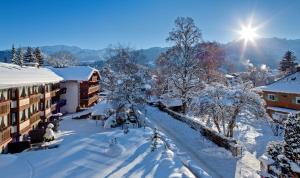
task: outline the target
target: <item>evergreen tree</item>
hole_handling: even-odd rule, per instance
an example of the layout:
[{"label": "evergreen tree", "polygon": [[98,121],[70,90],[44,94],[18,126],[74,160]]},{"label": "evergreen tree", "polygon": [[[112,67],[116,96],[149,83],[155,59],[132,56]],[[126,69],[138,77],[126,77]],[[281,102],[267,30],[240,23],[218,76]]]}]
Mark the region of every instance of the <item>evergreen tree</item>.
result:
[{"label": "evergreen tree", "polygon": [[35,62],[35,61],[32,48],[30,47],[28,47],[26,52],[24,56],[24,62],[26,63],[30,63]]},{"label": "evergreen tree", "polygon": [[39,65],[40,66],[42,66],[44,62],[43,60],[44,60],[42,55],[41,52],[40,48],[37,47],[34,52],[34,57],[36,61]]},{"label": "evergreen tree", "polygon": [[287,51],[280,62],[279,69],[281,71],[284,73],[288,74],[289,73],[297,71],[296,70],[296,66],[299,64],[296,62],[296,57],[293,52],[289,50],[290,51]]},{"label": "evergreen tree", "polygon": [[17,64],[17,57],[16,50],[13,44],[12,48],[11,53],[12,58],[11,61],[13,64]]},{"label": "evergreen tree", "polygon": [[270,142],[268,146],[267,147],[267,155],[268,155],[274,160],[274,164],[272,164],[272,168],[270,173],[276,177],[286,177],[288,178],[293,177],[294,172],[292,167],[300,167],[300,117],[298,116],[293,115],[289,115],[288,119],[285,122],[285,129],[284,142]]},{"label": "evergreen tree", "polygon": [[284,148],[284,155],[290,160],[294,162],[299,165],[300,165],[300,117],[296,117],[295,115],[290,115],[287,120],[286,123],[285,133],[284,140],[285,141]]},{"label": "evergreen tree", "polygon": [[21,66],[23,65],[24,61],[24,56],[22,48],[18,48],[17,55],[17,64]]}]

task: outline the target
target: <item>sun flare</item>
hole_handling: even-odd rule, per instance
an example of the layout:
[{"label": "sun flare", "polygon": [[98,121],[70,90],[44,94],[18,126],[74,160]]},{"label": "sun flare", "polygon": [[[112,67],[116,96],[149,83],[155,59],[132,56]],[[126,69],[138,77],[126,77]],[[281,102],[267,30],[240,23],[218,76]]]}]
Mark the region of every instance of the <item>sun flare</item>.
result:
[{"label": "sun flare", "polygon": [[256,33],[256,28],[255,28],[250,25],[246,26],[242,26],[240,32],[239,30],[240,39],[242,39],[246,41],[254,41],[258,36],[257,31]]}]

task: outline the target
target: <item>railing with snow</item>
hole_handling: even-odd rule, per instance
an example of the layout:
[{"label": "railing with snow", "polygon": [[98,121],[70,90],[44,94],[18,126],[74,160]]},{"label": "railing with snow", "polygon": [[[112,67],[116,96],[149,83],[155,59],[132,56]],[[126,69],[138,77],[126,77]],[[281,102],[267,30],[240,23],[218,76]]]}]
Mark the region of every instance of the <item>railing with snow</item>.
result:
[{"label": "railing with snow", "polygon": [[226,136],[221,135],[215,131],[205,126],[193,119],[189,117],[173,111],[165,107],[162,107],[158,106],[158,107],[160,110],[165,112],[172,116],[175,119],[183,122],[187,124],[193,129],[198,131],[204,136],[208,139],[216,144],[221,147],[223,147],[231,152],[233,156],[241,156],[242,154],[242,146],[238,144],[236,140],[232,138],[224,137]]}]

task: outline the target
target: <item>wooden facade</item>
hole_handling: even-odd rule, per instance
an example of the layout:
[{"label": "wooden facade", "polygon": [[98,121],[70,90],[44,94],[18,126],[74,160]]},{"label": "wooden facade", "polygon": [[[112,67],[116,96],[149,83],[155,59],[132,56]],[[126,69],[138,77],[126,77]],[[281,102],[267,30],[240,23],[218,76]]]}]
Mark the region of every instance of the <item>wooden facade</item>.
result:
[{"label": "wooden facade", "polygon": [[0,89],[0,151],[3,151],[8,143],[12,141],[15,142],[23,140],[23,136],[36,127],[40,121],[46,121],[50,118],[52,113],[55,113],[59,111],[58,105],[59,99],[59,89],[60,91],[59,83],[47,83],[49,84],[37,85],[31,85],[19,87],[3,89]]},{"label": "wooden facade", "polygon": [[81,81],[80,84],[80,102],[79,106],[80,108],[84,108],[92,106],[99,100],[100,84],[99,85],[100,76],[98,72],[93,72],[93,73],[89,80],[87,81]]}]

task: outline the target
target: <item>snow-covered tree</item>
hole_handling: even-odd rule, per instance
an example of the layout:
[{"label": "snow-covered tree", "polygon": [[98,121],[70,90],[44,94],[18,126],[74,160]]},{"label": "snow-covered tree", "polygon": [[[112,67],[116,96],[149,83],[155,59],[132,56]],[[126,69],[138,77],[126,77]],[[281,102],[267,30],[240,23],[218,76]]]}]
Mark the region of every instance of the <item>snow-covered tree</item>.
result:
[{"label": "snow-covered tree", "polygon": [[116,74],[114,74],[114,70],[113,72],[107,64],[105,67],[104,67],[100,70],[101,76],[101,85],[102,89],[107,91],[112,92],[115,90],[117,82],[115,81],[117,81]]},{"label": "snow-covered tree", "polygon": [[293,115],[289,115],[288,119],[285,122],[285,128],[284,141],[282,142],[270,142],[267,147],[265,155],[272,159],[275,162],[270,165],[269,173],[275,177],[288,177],[286,178],[294,177],[294,175],[298,175],[299,177],[300,171],[300,117],[298,116]]},{"label": "snow-covered tree", "polygon": [[137,60],[139,56],[137,52],[128,47],[118,46],[120,47],[109,49],[108,52],[108,59],[107,64],[111,70],[112,74],[108,75],[115,75],[110,77],[110,81],[114,87],[109,97],[117,107],[121,108],[127,104],[133,105],[137,103],[143,103],[145,100],[145,96],[143,92],[142,93],[142,88],[145,82],[145,77],[147,74],[147,70],[141,65],[137,64]]},{"label": "snow-covered tree", "polygon": [[273,81],[270,76],[269,74],[270,68],[265,65],[258,66],[250,65],[247,68],[247,72],[245,76],[243,76],[244,81],[248,81],[248,80],[252,82],[255,87],[258,86],[264,85],[268,84]]},{"label": "snow-covered tree", "polygon": [[300,166],[300,118],[295,116],[296,115],[290,115],[286,121],[285,128],[285,134],[284,139],[285,143],[284,148],[284,153],[286,157]]},{"label": "snow-covered tree", "polygon": [[189,104],[191,99],[194,94],[199,88],[201,84],[199,77],[200,70],[198,61],[196,60],[197,50],[195,47],[201,40],[201,33],[197,26],[194,23],[193,19],[189,17],[178,17],[175,21],[175,27],[169,34],[167,41],[172,43],[175,45],[169,49],[156,61],[158,69],[158,71],[164,71],[166,75],[165,79],[172,85],[175,96],[181,99],[183,106],[183,113],[186,113]]},{"label": "snow-covered tree", "polygon": [[31,63],[36,61],[34,56],[33,53],[33,49],[30,47],[28,47],[26,53],[24,55],[24,63]]},{"label": "snow-covered tree", "polygon": [[288,74],[296,71],[296,67],[298,64],[296,61],[296,57],[293,52],[289,50],[289,51],[286,52],[280,62],[279,69],[282,72],[286,74]]},{"label": "snow-covered tree", "polygon": [[24,54],[22,48],[18,48],[17,53],[17,64],[21,66],[23,65],[24,61]]},{"label": "snow-covered tree", "polygon": [[211,85],[207,85],[205,89],[201,93],[193,102],[192,105],[191,110],[194,115],[207,118],[207,124],[212,123],[217,128],[218,132],[222,134],[227,137],[233,137],[233,131],[236,126],[236,122],[238,117],[242,114],[246,114],[250,118],[261,118],[267,115],[264,106],[264,100],[257,94],[251,90],[251,86],[247,84],[242,84],[235,86],[226,86],[222,84],[216,83],[212,83]]},{"label": "snow-covered tree", "polygon": [[34,52],[33,52],[35,60],[37,61],[34,61],[40,65],[38,66],[42,66],[44,62],[43,59],[44,61],[40,48],[36,47],[38,48],[35,48]]},{"label": "snow-covered tree", "polygon": [[73,54],[68,51],[60,51],[53,54],[49,57],[47,59],[47,63],[52,66],[55,67],[61,67],[72,66],[78,64],[78,60],[77,59]]},{"label": "snow-covered tree", "polygon": [[12,56],[11,61],[13,64],[18,64],[17,53],[15,48],[13,44],[11,52],[11,58]]}]

